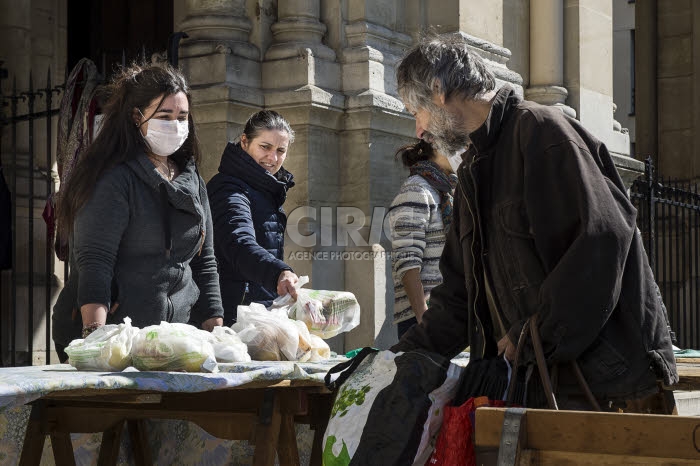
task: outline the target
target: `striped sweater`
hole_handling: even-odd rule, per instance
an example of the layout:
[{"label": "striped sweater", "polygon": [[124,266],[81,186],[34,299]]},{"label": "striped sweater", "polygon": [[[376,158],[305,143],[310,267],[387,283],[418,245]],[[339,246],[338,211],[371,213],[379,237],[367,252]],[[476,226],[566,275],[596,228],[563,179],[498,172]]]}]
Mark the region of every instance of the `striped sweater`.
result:
[{"label": "striped sweater", "polygon": [[434,287],[443,281],[438,265],[445,241],[444,226],[439,206],[440,202],[440,193],[431,186],[427,180],[417,174],[407,178],[391,205],[388,214],[391,234],[394,293],[394,324],[415,317],[401,280],[407,271],[414,268],[420,269],[420,277],[426,297]]}]

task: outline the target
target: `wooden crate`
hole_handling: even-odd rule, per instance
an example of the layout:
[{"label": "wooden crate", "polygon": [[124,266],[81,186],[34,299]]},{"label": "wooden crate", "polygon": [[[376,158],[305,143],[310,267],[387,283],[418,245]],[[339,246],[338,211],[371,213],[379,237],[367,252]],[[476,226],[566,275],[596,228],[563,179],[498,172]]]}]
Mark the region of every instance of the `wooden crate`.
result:
[{"label": "wooden crate", "polygon": [[[529,409],[525,411],[518,446],[516,459],[498,464],[539,465],[700,465],[700,418],[678,416],[542,410]],[[475,445],[478,465],[496,464],[498,455],[506,408],[480,408],[476,410],[475,433]]]}]

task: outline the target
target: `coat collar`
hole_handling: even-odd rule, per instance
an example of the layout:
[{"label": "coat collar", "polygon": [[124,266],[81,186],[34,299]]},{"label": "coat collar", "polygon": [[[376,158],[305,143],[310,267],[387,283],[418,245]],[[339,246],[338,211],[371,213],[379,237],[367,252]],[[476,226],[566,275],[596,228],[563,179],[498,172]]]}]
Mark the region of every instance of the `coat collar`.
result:
[{"label": "coat collar", "polygon": [[255,190],[268,192],[276,196],[281,196],[286,197],[286,192],[295,185],[293,175],[282,167],[278,172],[274,175],[257,163],[254,160],[248,153],[243,150],[239,143],[233,143],[229,142],[224,151],[219,168],[219,172],[234,177],[239,178]]},{"label": "coat collar", "polygon": [[166,181],[159,173],[156,168],[145,153],[142,151],[126,162],[127,166],[135,173],[137,177],[154,190],[160,192],[162,184],[168,196],[169,201],[174,207],[202,215],[201,209],[197,207],[201,195],[200,190],[199,175],[194,161],[190,159],[182,171],[175,179],[170,182]]},{"label": "coat collar", "polygon": [[497,92],[493,99],[490,111],[484,123],[478,128],[470,134],[471,141],[479,153],[483,153],[492,147],[497,142],[500,131],[506,121],[512,112],[513,108],[522,102],[522,99],[516,94],[514,89],[509,85],[504,85]]}]

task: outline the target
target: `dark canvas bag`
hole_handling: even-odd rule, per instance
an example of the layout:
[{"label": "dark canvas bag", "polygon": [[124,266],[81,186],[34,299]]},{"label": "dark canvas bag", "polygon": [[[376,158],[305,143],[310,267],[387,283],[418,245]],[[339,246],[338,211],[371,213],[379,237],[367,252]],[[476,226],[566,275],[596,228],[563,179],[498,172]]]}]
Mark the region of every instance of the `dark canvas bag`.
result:
[{"label": "dark canvas bag", "polygon": [[[330,419],[323,440],[323,465],[412,465],[417,456],[428,458],[441,419],[431,418],[435,414],[442,414],[442,407],[454,394],[461,369],[450,363],[449,359],[428,351],[419,350],[396,354],[390,351],[381,351],[365,348],[354,358],[332,368],[326,376],[327,387],[337,392]],[[340,375],[333,381],[334,374]]]}]

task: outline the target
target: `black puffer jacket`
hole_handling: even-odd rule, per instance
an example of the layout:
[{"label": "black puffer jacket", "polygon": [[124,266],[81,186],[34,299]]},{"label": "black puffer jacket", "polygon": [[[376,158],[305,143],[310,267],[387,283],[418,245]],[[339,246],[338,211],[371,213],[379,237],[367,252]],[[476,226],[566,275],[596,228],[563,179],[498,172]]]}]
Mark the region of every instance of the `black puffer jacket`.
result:
[{"label": "black puffer jacket", "polygon": [[283,260],[284,235],[287,219],[282,207],[288,190],[294,185],[293,176],[282,167],[274,176],[257,163],[241,148],[240,143],[229,143],[223,153],[218,173],[207,184],[213,218],[215,254],[219,262],[220,281],[224,308],[224,325],[230,325],[236,320],[237,305],[259,302],[269,305],[276,296],[277,279],[282,271],[291,269]]},{"label": "black puffer jacket", "polygon": [[[550,363],[577,360],[594,394],[603,400],[640,398],[657,391],[656,378],[669,385],[679,381],[663,305],[636,226],[636,214],[605,145],[588,133],[577,120],[570,119],[557,109],[521,100],[507,85],[497,93],[485,124],[471,134],[472,150],[458,171],[459,181],[455,195],[453,219],[439,267],[445,281],[431,292],[431,305],[420,324],[411,329],[392,350],[401,351],[422,347],[451,357],[470,344],[473,359],[496,356],[497,349],[485,291],[485,276],[488,280],[500,315],[511,341],[516,342],[525,319],[539,312],[543,346]],[[569,388],[574,395],[578,388],[572,374],[559,372],[559,389]],[[531,351],[526,351],[527,361],[532,359]]]}]

